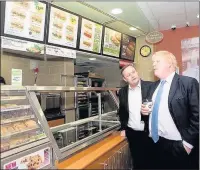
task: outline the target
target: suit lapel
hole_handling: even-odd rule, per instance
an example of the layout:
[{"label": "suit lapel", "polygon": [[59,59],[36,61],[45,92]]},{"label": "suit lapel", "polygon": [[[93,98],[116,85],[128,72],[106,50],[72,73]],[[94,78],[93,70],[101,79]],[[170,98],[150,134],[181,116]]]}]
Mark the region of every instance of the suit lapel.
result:
[{"label": "suit lapel", "polygon": [[176,73],[172,81],[169,93],[168,101],[168,105],[170,109],[170,104],[173,98],[176,91],[178,85],[179,75],[177,74]]}]

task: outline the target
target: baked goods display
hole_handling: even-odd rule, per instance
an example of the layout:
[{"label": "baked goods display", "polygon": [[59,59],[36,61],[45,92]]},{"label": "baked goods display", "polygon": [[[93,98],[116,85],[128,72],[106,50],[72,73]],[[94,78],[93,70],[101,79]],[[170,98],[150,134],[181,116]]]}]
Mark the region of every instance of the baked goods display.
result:
[{"label": "baked goods display", "polygon": [[[4,100],[2,100],[1,105],[1,128],[0,132],[1,142],[1,152],[4,152],[10,149],[35,141],[47,136],[45,134],[37,122],[36,117],[30,105],[20,105],[14,104],[14,102],[21,103],[19,104],[24,104],[28,102],[26,96],[11,96],[5,95],[0,97]],[[15,99],[21,99],[19,102]]]}]

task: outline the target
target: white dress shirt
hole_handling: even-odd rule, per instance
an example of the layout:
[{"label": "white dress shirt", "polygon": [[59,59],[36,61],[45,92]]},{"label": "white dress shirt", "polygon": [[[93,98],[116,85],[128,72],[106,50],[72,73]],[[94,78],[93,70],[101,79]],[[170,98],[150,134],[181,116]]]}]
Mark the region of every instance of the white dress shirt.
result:
[{"label": "white dress shirt", "polygon": [[[173,120],[169,110],[168,102],[168,98],[171,85],[175,72],[174,72],[165,79],[166,81],[164,85],[163,90],[161,97],[160,102],[158,113],[158,132],[159,136],[163,137],[170,140],[182,140],[182,138]],[[160,84],[159,85],[155,91],[152,98],[153,103],[154,103]],[[152,115],[150,115],[149,121],[149,125],[150,135],[151,137],[151,123]],[[187,142],[183,141],[183,142],[187,147],[192,148],[192,145],[188,144]]]},{"label": "white dress shirt", "polygon": [[139,83],[135,88],[131,88],[129,85],[128,95],[128,99],[129,113],[128,127],[129,127],[135,130],[139,131],[143,131],[144,129],[144,123],[145,122],[141,121],[141,108],[142,100],[141,89],[141,85],[139,81]]}]

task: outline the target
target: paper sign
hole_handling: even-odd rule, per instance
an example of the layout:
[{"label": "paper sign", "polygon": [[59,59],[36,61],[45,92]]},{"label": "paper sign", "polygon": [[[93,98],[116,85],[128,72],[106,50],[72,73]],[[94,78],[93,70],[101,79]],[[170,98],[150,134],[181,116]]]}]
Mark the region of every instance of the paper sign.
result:
[{"label": "paper sign", "polygon": [[17,86],[22,86],[22,70],[20,69],[12,69],[12,71],[11,75],[12,73],[11,78],[12,76],[12,82],[11,80],[12,85]]}]

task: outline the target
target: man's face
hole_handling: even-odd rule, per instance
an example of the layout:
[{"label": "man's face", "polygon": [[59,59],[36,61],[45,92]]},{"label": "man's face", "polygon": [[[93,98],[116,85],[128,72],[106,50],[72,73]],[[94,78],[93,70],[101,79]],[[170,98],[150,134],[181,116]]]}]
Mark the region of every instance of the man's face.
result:
[{"label": "man's face", "polygon": [[125,81],[129,84],[133,86],[136,86],[138,84],[139,80],[140,79],[138,74],[136,70],[133,68],[135,67],[129,66],[123,71],[123,77],[124,81]]},{"label": "man's face", "polygon": [[154,56],[153,59],[153,67],[155,76],[156,76],[161,79],[164,78],[166,78],[169,74],[170,70],[170,66],[169,62],[165,57],[159,56]]}]

